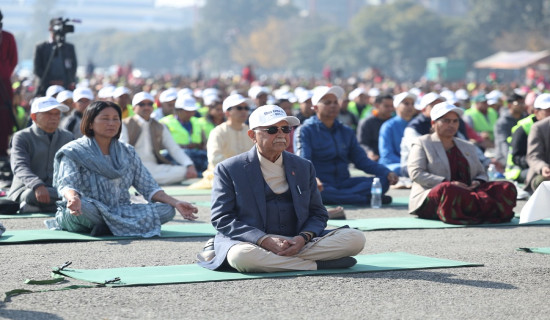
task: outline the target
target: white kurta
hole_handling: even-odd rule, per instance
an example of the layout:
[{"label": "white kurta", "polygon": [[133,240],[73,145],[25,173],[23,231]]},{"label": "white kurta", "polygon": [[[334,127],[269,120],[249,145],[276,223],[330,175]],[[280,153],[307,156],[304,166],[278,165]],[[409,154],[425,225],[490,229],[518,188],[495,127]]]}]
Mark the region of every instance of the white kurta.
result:
[{"label": "white kurta", "polygon": [[[159,164],[153,152],[152,140],[150,134],[150,120],[146,121],[140,117],[136,117],[140,123],[142,130],[138,138],[134,147],[144,165],[150,172],[154,179],[160,184],[169,184],[178,183],[184,180],[188,166],[193,165],[192,161],[172,138],[168,129],[163,125],[162,138],[162,143],[170,155],[179,165]],[[120,141],[128,143],[128,134],[125,125],[123,124]]]}]

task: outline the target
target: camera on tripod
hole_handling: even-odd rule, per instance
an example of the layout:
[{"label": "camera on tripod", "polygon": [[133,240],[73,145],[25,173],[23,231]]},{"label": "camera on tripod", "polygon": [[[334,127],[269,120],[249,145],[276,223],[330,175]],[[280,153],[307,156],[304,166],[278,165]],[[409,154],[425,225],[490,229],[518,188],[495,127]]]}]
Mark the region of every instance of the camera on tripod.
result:
[{"label": "camera on tripod", "polygon": [[54,38],[55,42],[60,43],[64,43],[65,41],[65,37],[67,33],[74,33],[74,25],[69,23],[79,22],[81,21],[67,18],[60,17],[58,18],[52,19],[50,23],[51,25],[51,30],[52,30],[54,34]]}]

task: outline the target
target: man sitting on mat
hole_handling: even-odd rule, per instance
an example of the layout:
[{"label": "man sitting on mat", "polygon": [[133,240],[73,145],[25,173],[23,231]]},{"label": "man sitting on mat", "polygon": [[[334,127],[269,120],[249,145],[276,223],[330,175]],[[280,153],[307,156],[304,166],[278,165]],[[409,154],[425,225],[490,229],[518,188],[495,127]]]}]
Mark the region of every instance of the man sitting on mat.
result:
[{"label": "man sitting on mat", "polygon": [[8,194],[8,199],[20,203],[19,213],[53,212],[57,210],[56,203],[59,199],[57,191],[53,186],[53,171],[54,156],[59,149],[67,143],[73,140],[73,134],[59,127],[62,112],[69,112],[69,107],[59,103],[55,98],[47,97],[34,99],[31,108],[31,117],[33,121],[33,125],[14,134],[11,144],[11,165],[14,175],[14,179]]},{"label": "man sitting on mat", "polygon": [[[337,120],[340,108],[340,100],[344,93],[343,89],[339,86],[327,87],[323,86],[314,89],[312,101],[316,115],[309,118],[295,131],[294,150],[297,155],[312,162],[317,172],[319,185],[323,185],[322,199],[325,204],[353,204],[366,205],[370,202],[373,177],[350,177],[349,164],[353,163],[356,168],[379,178],[383,188],[383,193],[386,193],[390,185],[396,184],[399,180],[397,175],[384,166],[371,160],[360,146],[353,130]],[[390,196],[384,194],[382,198],[382,204],[389,204],[392,200]]]},{"label": "man sitting on mat", "polygon": [[290,128],[299,124],[297,117],[289,116],[278,106],[268,105],[256,109],[250,116],[248,135],[255,145],[247,152],[219,163],[215,169],[212,194],[211,222],[218,232],[214,240],[215,257],[204,259],[198,264],[206,268],[214,270],[235,269],[240,272],[271,272],[297,270],[312,270],[334,268],[347,268],[356,264],[356,260],[350,256],[358,254],[364,248],[365,238],[360,231],[347,228],[332,230],[326,230],[328,215],[317,189],[315,170],[310,162],[285,151],[289,143]]}]

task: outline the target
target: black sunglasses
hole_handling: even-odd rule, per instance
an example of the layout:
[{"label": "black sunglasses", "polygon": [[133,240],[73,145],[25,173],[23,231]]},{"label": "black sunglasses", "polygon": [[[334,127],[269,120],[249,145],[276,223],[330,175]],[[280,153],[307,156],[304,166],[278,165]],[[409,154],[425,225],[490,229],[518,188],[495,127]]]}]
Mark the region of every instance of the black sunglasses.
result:
[{"label": "black sunglasses", "polygon": [[153,102],[143,102],[136,104],[141,107],[146,106],[153,106]]},{"label": "black sunglasses", "polygon": [[258,128],[257,130],[265,131],[266,132],[271,135],[278,133],[278,129],[280,128],[283,133],[287,134],[291,132],[292,128],[289,126],[283,126],[279,127],[275,126],[269,126],[271,127],[263,128]]},{"label": "black sunglasses", "polygon": [[230,110],[235,109],[239,111],[245,110],[248,111],[250,110],[250,107],[246,106],[234,106],[236,107],[232,107],[227,110]]}]

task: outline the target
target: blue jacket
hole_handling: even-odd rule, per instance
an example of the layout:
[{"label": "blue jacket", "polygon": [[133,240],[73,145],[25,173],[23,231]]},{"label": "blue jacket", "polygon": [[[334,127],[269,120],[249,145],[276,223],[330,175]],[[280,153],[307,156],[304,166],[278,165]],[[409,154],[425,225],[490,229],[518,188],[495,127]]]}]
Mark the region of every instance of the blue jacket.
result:
[{"label": "blue jacket", "polygon": [[313,164],[317,173],[317,177],[324,183],[335,185],[344,180],[350,178],[350,175],[348,167],[350,163],[354,164],[356,168],[362,170],[367,173],[382,177],[386,177],[390,171],[388,168],[373,161],[368,158],[363,148],[361,148],[352,129],[344,125],[340,122],[336,120],[333,126],[329,129],[319,120],[317,116],[313,116],[308,119],[296,130],[294,140],[294,149],[296,154],[303,158],[310,160]]},{"label": "blue jacket", "polygon": [[386,121],[381,127],[379,138],[379,146],[380,156],[379,163],[384,164],[391,164],[400,163],[401,159],[401,141],[408,123],[407,121],[398,116],[396,116]]},{"label": "blue jacket", "polygon": [[[214,270],[220,267],[225,260],[227,253],[232,246],[241,242],[255,243],[266,234],[267,209],[264,182],[255,145],[251,150],[223,161],[216,166],[214,176],[212,192],[211,222],[218,232],[214,240],[215,258],[209,262],[199,262],[201,266]],[[322,203],[321,197],[316,185],[315,170],[311,163],[285,151],[282,155],[286,178],[291,192],[297,220],[295,227],[295,236],[304,231],[312,231],[319,237],[329,232],[324,230],[327,226],[328,214]],[[281,216],[281,224],[285,223]]]}]

